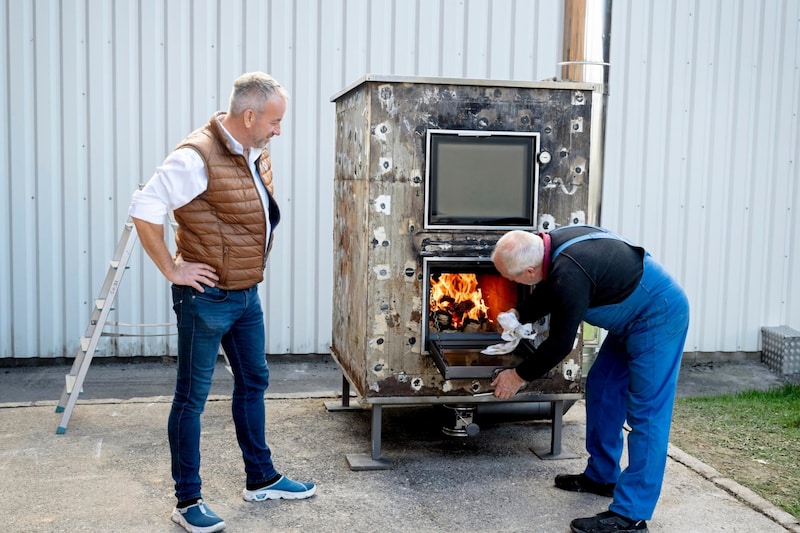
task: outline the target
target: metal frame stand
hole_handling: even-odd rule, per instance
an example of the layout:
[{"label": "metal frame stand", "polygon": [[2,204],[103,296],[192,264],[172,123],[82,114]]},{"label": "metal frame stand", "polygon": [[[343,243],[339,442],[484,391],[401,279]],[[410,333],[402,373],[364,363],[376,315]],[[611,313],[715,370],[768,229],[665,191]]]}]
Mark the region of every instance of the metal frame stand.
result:
[{"label": "metal frame stand", "polygon": [[[350,383],[343,374],[341,402],[325,402],[326,409],[330,411],[355,411],[371,407],[371,439],[370,454],[345,454],[352,471],[357,471],[390,469],[394,466],[391,460],[382,457],[381,452],[382,426],[382,405],[440,404],[453,403],[457,399],[450,397],[428,397],[371,399],[356,406],[350,405]],[[581,399],[583,394],[559,394],[533,395],[519,395],[515,401],[551,401],[551,441],[549,450],[529,449],[542,460],[571,459],[580,457],[562,447],[563,414],[564,405],[567,400]],[[463,404],[467,403],[474,404],[495,401],[491,397],[484,396],[471,398],[458,398],[456,403]]]},{"label": "metal frame stand", "polygon": [[550,450],[530,448],[531,451],[543,460],[570,459],[578,458],[578,455],[562,448],[563,415],[565,399],[557,400],[551,402],[551,443]]},{"label": "metal frame stand", "polygon": [[[381,457],[382,421],[382,404],[372,404],[371,425],[371,454],[345,454],[352,471],[374,470],[384,470],[392,468],[393,464],[388,460]],[[342,411],[361,411],[365,408],[361,405],[350,405],[350,383],[343,373],[342,382],[342,394],[340,403],[333,401],[325,402],[326,409],[333,412]]]}]

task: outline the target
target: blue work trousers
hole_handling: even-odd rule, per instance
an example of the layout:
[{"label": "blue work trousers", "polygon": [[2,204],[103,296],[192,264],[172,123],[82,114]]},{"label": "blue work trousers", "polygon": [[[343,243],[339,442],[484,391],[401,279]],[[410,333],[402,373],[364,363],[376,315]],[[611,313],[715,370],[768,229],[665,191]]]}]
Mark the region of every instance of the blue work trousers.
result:
[{"label": "blue work trousers", "polygon": [[232,414],[238,441],[244,460],[247,483],[259,483],[267,481],[276,475],[265,434],[265,409],[264,394],[269,384],[269,371],[265,355],[265,341],[264,318],[256,285],[249,289],[231,291],[208,287],[201,293],[188,286],[172,285],[173,307],[177,317],[178,339],[178,363],[176,387],[168,423],[168,431],[176,498],[180,501],[201,497],[200,456],[201,417],[210,389],[220,345],[224,348],[233,373]]},{"label": "blue work trousers", "polygon": [[[677,380],[689,322],[689,305],[684,291],[658,263],[646,253],[643,275],[638,288],[624,301],[617,304],[590,309],[585,318],[587,322],[606,329],[608,333],[590,370],[586,382],[587,450],[590,455],[585,474],[596,482],[616,483],[611,510],[632,519],[651,519],[660,494],[667,458],[667,449]],[[623,426],[626,420],[631,429],[628,438],[628,465],[621,471],[620,462],[623,450]]]}]

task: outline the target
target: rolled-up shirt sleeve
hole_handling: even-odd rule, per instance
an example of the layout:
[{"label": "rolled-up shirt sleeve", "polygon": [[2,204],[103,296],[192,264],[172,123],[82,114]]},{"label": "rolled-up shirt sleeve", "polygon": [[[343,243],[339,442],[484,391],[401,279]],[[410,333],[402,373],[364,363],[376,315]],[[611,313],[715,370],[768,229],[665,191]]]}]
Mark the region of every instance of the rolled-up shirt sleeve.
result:
[{"label": "rolled-up shirt sleeve", "polygon": [[190,148],[182,148],[172,152],[156,170],[153,175],[143,188],[134,192],[128,212],[129,216],[155,224],[163,224],[165,216],[171,211],[187,204],[207,188],[207,174],[203,160],[195,150]]}]

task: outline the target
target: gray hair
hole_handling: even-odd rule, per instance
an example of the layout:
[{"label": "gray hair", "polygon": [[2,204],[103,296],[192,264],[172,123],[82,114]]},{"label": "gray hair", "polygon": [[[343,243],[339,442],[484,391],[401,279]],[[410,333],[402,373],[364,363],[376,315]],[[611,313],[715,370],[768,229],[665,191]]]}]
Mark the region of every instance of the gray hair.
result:
[{"label": "gray hair", "polygon": [[240,115],[250,108],[259,114],[269,100],[276,95],[281,96],[285,101],[289,101],[289,93],[271,75],[261,72],[250,72],[242,75],[234,81],[229,103],[228,113],[232,115]]},{"label": "gray hair", "polygon": [[500,262],[511,276],[522,274],[527,267],[539,267],[543,264],[544,246],[542,239],[537,235],[529,232],[518,230],[512,230],[502,236],[497,242],[491,258],[493,262]]}]

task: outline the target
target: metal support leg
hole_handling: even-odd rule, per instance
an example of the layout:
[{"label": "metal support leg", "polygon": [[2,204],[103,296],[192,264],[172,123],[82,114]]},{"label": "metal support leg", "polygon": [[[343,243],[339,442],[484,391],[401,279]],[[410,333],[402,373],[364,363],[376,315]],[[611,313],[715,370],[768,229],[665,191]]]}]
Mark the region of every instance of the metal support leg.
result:
[{"label": "metal support leg", "polygon": [[550,450],[537,450],[533,448],[530,449],[542,460],[569,459],[578,458],[578,455],[562,449],[562,436],[563,422],[564,400],[551,401],[551,416],[552,420],[551,427],[551,443]]},{"label": "metal support leg", "polygon": [[350,387],[349,382],[343,374],[342,379],[342,390],[341,395],[342,407],[349,407],[350,403],[350,397],[349,399],[350,391]]},{"label": "metal support leg", "polygon": [[[382,404],[373,404],[371,415],[371,452],[369,455],[365,454],[345,454],[352,471],[364,470],[380,470],[389,469],[394,465],[389,461],[381,458]],[[365,408],[361,405],[350,405],[350,384],[345,375],[343,373],[342,380],[342,397],[340,402],[333,401],[329,402],[325,402],[325,406],[328,411],[360,411]]]},{"label": "metal support leg", "polygon": [[381,458],[382,428],[382,404],[376,404],[372,406],[371,427],[371,459],[378,462]]},{"label": "metal support leg", "polygon": [[382,404],[372,404],[371,427],[371,455],[363,454],[347,454],[346,456],[351,469],[355,471],[370,470],[383,470],[392,468],[392,462],[381,457],[382,408]]},{"label": "metal support leg", "polygon": [[327,401],[323,403],[328,411],[349,411],[362,410],[361,405],[350,406],[350,384],[346,377],[342,374],[342,387],[341,400],[340,402],[332,401]]}]

